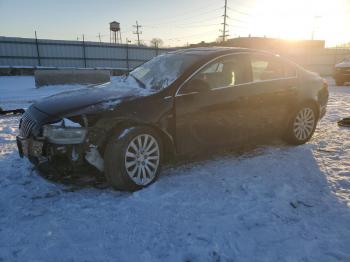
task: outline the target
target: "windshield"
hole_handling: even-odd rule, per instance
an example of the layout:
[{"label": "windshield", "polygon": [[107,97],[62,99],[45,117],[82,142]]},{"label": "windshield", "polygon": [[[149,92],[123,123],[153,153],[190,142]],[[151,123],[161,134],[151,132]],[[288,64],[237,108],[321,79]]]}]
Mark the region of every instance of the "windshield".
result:
[{"label": "windshield", "polygon": [[137,68],[130,73],[130,76],[134,78],[141,86],[147,89],[158,90],[165,88],[171,84],[191,65],[198,60],[198,55],[179,53],[166,53],[158,56],[154,58],[142,65]]}]

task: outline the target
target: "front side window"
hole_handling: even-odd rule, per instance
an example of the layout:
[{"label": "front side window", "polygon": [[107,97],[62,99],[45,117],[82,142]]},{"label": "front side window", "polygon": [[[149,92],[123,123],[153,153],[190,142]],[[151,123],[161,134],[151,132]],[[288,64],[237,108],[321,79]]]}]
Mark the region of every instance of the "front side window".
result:
[{"label": "front side window", "polygon": [[210,74],[221,73],[223,70],[223,63],[221,62],[218,62],[214,63],[210,65],[201,72],[203,74]]},{"label": "front side window", "polygon": [[223,58],[216,61],[208,65],[199,72],[190,82],[198,83],[202,83],[202,86],[208,89],[213,89],[223,87],[233,86],[244,82],[244,64],[241,57],[239,55],[235,55],[227,58]]}]

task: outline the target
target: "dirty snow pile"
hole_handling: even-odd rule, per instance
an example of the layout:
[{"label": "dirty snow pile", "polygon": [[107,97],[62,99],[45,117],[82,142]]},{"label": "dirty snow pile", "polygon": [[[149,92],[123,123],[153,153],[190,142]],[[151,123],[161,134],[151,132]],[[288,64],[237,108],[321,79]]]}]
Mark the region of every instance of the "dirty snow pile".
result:
[{"label": "dirty snow pile", "polygon": [[[71,92],[77,91],[98,92],[100,88],[122,91],[123,93],[132,92],[136,93],[141,96],[145,96],[154,92],[153,90],[142,88],[139,85],[132,77],[117,76],[111,78],[111,82],[99,85],[85,85],[75,84],[55,85],[36,88],[34,78],[30,76],[23,76],[15,78],[16,85],[14,86],[12,82],[13,77],[0,77],[0,107],[5,110],[20,108],[28,108],[29,105],[42,98],[54,95],[69,96]],[[106,107],[115,105],[119,101],[114,101],[112,96],[110,101],[105,102]]]},{"label": "dirty snow pile", "polygon": [[[73,85],[64,85],[48,86],[40,88],[35,88],[35,81],[32,76],[10,77],[6,77],[2,76],[0,79],[0,107],[5,110],[8,110],[18,108],[26,108],[32,103],[36,100],[46,97],[50,95],[57,94],[62,92],[74,90],[79,89],[85,87],[77,84]],[[12,83],[15,77],[15,85]]]},{"label": "dirty snow pile", "polygon": [[[143,190],[133,193],[122,193],[109,189],[98,189],[90,187],[73,188],[47,181],[39,176],[28,161],[18,157],[15,141],[19,116],[0,117],[0,261],[256,261],[277,262],[313,261],[317,262],[350,261],[350,129],[337,127],[336,121],[342,117],[350,116],[350,86],[344,87],[331,86],[328,112],[319,125],[314,137],[308,144],[296,147],[290,147],[280,143],[274,145],[261,147],[243,154],[218,156],[199,162],[166,167],[158,182]],[[34,99],[35,94],[21,86],[26,82],[26,88],[33,90],[33,80],[28,77],[0,77],[0,105],[20,105]],[[21,90],[12,98],[4,95],[4,90]],[[59,89],[49,86],[47,90]]]}]

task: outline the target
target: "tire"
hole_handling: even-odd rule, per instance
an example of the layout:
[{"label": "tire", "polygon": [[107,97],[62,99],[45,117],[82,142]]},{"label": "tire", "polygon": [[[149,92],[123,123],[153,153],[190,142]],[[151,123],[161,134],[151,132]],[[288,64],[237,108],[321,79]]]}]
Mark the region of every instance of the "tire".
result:
[{"label": "tire", "polygon": [[132,127],[125,130],[109,139],[104,155],[105,167],[105,175],[107,180],[112,187],[118,190],[127,191],[135,191],[148,186],[157,180],[160,173],[162,157],[162,143],[157,133],[152,129],[148,127]]},{"label": "tire", "polygon": [[304,144],[310,140],[316,128],[318,120],[318,112],[314,106],[310,104],[305,104],[297,109],[292,116],[288,124],[286,136],[286,142],[293,145],[299,145]]}]

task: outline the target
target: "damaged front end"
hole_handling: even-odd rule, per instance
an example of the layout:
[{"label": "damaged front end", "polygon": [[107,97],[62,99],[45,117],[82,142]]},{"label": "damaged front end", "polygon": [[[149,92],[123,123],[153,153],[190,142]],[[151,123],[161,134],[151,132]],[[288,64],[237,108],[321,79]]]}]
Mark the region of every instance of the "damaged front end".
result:
[{"label": "damaged front end", "polygon": [[18,150],[21,157],[27,157],[33,163],[38,166],[48,164],[63,171],[68,171],[77,170],[84,167],[88,163],[96,168],[102,173],[104,170],[104,161],[98,149],[90,135],[96,137],[96,131],[89,127],[88,118],[84,115],[72,118],[68,118],[54,119],[47,124],[43,113],[31,106],[25,113],[20,121],[19,132],[17,139]]}]

